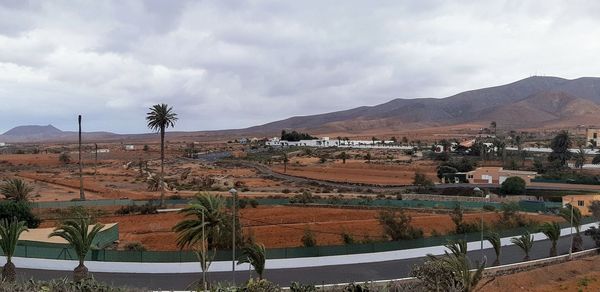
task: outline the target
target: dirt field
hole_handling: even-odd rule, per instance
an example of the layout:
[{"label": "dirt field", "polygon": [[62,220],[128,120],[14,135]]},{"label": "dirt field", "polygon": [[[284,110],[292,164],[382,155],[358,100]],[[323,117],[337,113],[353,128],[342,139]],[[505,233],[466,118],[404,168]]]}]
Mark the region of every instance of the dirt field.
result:
[{"label": "dirt field", "polygon": [[600,291],[600,256],[587,258],[536,269],[511,275],[502,276],[491,279],[484,279],[480,287],[480,291],[502,292],[507,291],[571,291],[575,292],[584,291]]},{"label": "dirt field", "polygon": [[[287,169],[287,174],[303,177],[341,182],[361,183],[387,185],[405,185],[412,184],[414,178],[415,172],[420,172],[426,174],[432,181],[437,181],[436,172],[436,164],[431,161],[421,161],[410,164],[400,163],[387,163],[383,164],[375,163],[367,163],[363,160],[347,160],[346,165],[339,161],[331,162],[320,164],[314,161],[304,161],[299,164],[293,163],[289,163]],[[283,165],[276,165],[271,168],[277,172],[283,173],[284,169]]]},{"label": "dirt field", "polygon": [[[378,210],[347,209],[308,207],[273,206],[260,206],[256,209],[248,208],[241,210],[242,222],[245,234],[254,236],[256,240],[270,248],[279,247],[292,247],[301,246],[301,239],[305,229],[309,228],[315,234],[318,245],[328,245],[343,244],[340,234],[344,232],[350,234],[355,240],[374,239],[381,239],[383,231],[376,218],[378,214]],[[100,218],[101,223],[119,223],[119,227],[121,246],[129,242],[140,242],[151,250],[177,250],[176,243],[176,234],[170,231],[173,226],[184,218],[180,213],[164,213],[151,215],[111,216]],[[449,215],[424,213],[411,211],[407,213],[412,216],[412,225],[423,229],[426,235],[430,235],[434,231],[443,234],[453,230],[454,226]],[[527,217],[541,221],[562,220],[555,216],[537,215],[532,214]],[[499,219],[498,214],[490,212],[484,214],[484,221],[493,223]],[[478,222],[480,214],[465,214],[465,221],[470,222]],[[41,227],[53,227],[56,223],[46,220]]]}]

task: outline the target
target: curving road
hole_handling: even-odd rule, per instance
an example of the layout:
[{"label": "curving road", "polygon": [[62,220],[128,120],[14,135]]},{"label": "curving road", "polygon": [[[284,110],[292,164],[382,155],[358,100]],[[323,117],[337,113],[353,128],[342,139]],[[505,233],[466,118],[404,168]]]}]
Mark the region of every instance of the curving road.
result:
[{"label": "curving road", "polygon": [[[379,280],[403,278],[408,276],[413,265],[423,262],[424,258],[408,259],[373,263],[286,269],[266,270],[265,274],[266,278],[283,286],[287,286],[293,281],[298,281],[304,283],[321,284]],[[116,273],[93,273],[94,277],[100,281],[114,285],[152,289],[182,290],[187,288],[201,277],[200,273],[186,274],[138,274]],[[18,269],[18,277],[24,280],[32,278],[44,280],[71,276],[70,272],[23,269]],[[502,264],[521,262],[523,256],[522,251],[514,245],[503,246],[501,260]],[[540,259],[548,256],[550,245],[549,240],[535,241],[530,255],[531,259]],[[209,274],[210,281],[232,282],[232,272],[218,272]],[[560,239],[558,246],[559,253],[564,254],[568,253],[570,238],[567,236]],[[249,278],[249,271],[236,272],[236,278],[240,283]],[[482,252],[488,259],[489,264],[494,261],[495,255],[492,249],[486,249]],[[469,251],[469,257],[473,260],[480,260],[482,255],[480,250]],[[583,236],[585,249],[594,248],[594,242],[587,236]]]}]

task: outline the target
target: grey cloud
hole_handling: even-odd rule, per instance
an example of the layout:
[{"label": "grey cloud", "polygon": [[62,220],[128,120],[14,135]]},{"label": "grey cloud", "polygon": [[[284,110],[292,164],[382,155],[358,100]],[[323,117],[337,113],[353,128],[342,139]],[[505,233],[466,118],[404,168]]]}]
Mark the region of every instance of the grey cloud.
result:
[{"label": "grey cloud", "polygon": [[362,1],[139,1],[60,1],[44,2],[0,1],[0,99],[6,104],[0,111],[0,132],[18,124],[53,123],[62,129],[75,129],[71,117],[79,113],[86,114],[86,129],[122,132],[145,132],[144,113],[153,102],[168,102],[181,114],[177,130],[195,130],[246,127],[296,115],[311,114],[385,102],[393,98],[442,97],[466,90],[509,82],[534,74],[557,75],[563,77],[600,76],[597,54],[600,49],[599,3],[591,1],[481,1],[477,2],[417,1],[384,1],[375,3]]}]

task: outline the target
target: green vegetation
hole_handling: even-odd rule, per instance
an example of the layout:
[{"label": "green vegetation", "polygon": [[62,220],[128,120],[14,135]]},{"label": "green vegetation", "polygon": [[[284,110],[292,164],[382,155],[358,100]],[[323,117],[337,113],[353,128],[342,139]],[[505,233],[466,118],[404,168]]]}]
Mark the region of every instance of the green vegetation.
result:
[{"label": "green vegetation", "polygon": [[6,219],[11,220],[15,218],[19,221],[25,221],[28,228],[33,228],[38,227],[40,223],[40,219],[32,213],[31,205],[26,202],[9,201],[3,200],[5,201],[0,201],[0,220],[4,220]]},{"label": "green vegetation", "polygon": [[249,243],[242,249],[242,253],[238,259],[238,265],[241,264],[246,263],[250,264],[258,275],[259,279],[262,280],[263,278],[263,273],[265,268],[266,256],[266,250],[264,245],[259,243]]},{"label": "green vegetation", "polygon": [[485,266],[485,262],[480,264],[476,263],[474,270],[471,270],[470,261],[466,254],[466,242],[457,241],[459,242],[450,243],[445,246],[452,252],[450,253],[446,252],[444,256],[440,256],[428,255],[428,260],[424,263],[420,265],[416,265],[411,272],[411,275],[419,280],[419,285],[426,291],[474,291],[482,277]]},{"label": "green vegetation", "polygon": [[89,229],[90,221],[86,218],[82,218],[77,220],[69,220],[64,222],[51,233],[48,237],[60,237],[66,240],[76,252],[80,264],[74,269],[74,281],[78,282],[89,277],[88,270],[84,263],[85,257],[92,247],[92,243],[96,235],[105,226],[99,223],[93,225],[91,230]]},{"label": "green vegetation", "polygon": [[411,216],[404,213],[403,210],[397,211],[387,210],[383,210],[379,212],[378,218],[379,222],[383,227],[384,232],[388,238],[389,238],[393,241],[423,238],[423,230],[409,225],[412,220]]},{"label": "green vegetation", "polygon": [[3,182],[0,186],[0,192],[6,199],[16,201],[22,202],[26,202],[30,200],[32,191],[33,193],[33,188],[27,184],[24,180],[17,178],[12,179],[8,179]]},{"label": "green vegetation", "polygon": [[570,223],[572,223],[572,227],[575,228],[575,234],[573,238],[572,247],[573,252],[581,251],[583,248],[583,240],[581,236],[580,231],[582,217],[581,213],[579,209],[574,207],[570,204],[567,204],[565,207],[560,209],[559,215],[565,220]]},{"label": "green vegetation", "polygon": [[560,169],[565,167],[568,160],[572,157],[572,153],[568,149],[572,147],[572,141],[570,136],[567,131],[562,131],[551,140],[550,147],[552,149],[552,153],[548,157],[549,162],[555,167]]},{"label": "green vegetation", "polygon": [[59,162],[60,162],[65,165],[69,164],[71,161],[70,154],[67,152],[62,152],[59,156],[58,158]]},{"label": "green vegetation", "polygon": [[533,236],[528,232],[523,233],[520,237],[511,238],[511,242],[517,246],[522,249],[525,255],[523,260],[528,262],[529,258],[529,253],[533,246],[534,241],[533,240]]},{"label": "green vegetation", "polygon": [[525,194],[526,186],[526,182],[520,177],[513,176],[515,177],[510,177],[505,180],[502,184],[500,190],[501,193],[505,195],[521,195]]},{"label": "green vegetation", "polygon": [[317,244],[317,242],[314,234],[310,229],[306,228],[303,235],[301,239],[301,241],[304,247],[315,247]]},{"label": "green vegetation", "polygon": [[222,196],[205,193],[199,193],[189,205],[187,208],[181,210],[180,213],[185,214],[186,218],[191,217],[178,223],[173,227],[173,231],[178,233],[177,243],[180,248],[188,247],[192,247],[203,241],[203,234],[202,229],[204,228],[207,242],[209,248],[218,247],[222,246],[224,242],[223,237],[224,230],[228,228],[226,225],[230,222],[227,218],[225,199]]},{"label": "green vegetation", "polygon": [[552,257],[557,256],[557,243],[560,237],[560,233],[561,229],[559,224],[556,222],[545,222],[540,226],[540,230],[551,242],[552,243],[549,255]]},{"label": "green vegetation", "polygon": [[286,130],[282,130],[281,135],[281,140],[294,141],[294,142],[302,140],[307,140],[318,139],[306,133],[301,133],[296,131],[288,132],[284,131]]},{"label": "green vegetation", "polygon": [[501,239],[499,234],[495,232],[488,232],[488,234],[483,238],[486,240],[491,244],[495,252],[496,258],[494,262],[493,263],[494,266],[500,265],[501,247]]},{"label": "green vegetation", "polygon": [[12,262],[12,258],[15,252],[18,240],[22,232],[28,231],[25,221],[18,221],[14,217],[11,221],[5,219],[0,222],[0,248],[6,258],[6,263],[2,269],[1,280],[7,282],[14,282],[16,278],[16,269],[14,263]]},{"label": "green vegetation", "polygon": [[166,104],[157,104],[150,108],[150,112],[148,112],[146,117],[147,123],[148,128],[149,128],[160,133],[161,145],[160,144],[161,160],[160,184],[161,196],[161,206],[164,206],[164,161],[164,146],[165,130],[170,127],[174,127],[175,123],[178,119],[177,114],[173,112],[172,108]]},{"label": "green vegetation", "polygon": [[102,283],[98,282],[92,278],[84,279],[80,281],[74,282],[64,278],[62,279],[57,279],[49,281],[43,281],[29,280],[21,282],[5,282],[0,285],[0,292],[13,292],[17,291],[21,292],[30,291],[44,291],[53,292],[57,291],[64,292],[79,292],[83,291],[90,292],[129,292],[146,291],[142,289],[138,289],[115,287]]}]

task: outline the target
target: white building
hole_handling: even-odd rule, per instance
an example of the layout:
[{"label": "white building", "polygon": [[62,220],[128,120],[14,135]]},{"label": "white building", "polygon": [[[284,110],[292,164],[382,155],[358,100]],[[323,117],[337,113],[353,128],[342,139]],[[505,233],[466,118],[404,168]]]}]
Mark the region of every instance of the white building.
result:
[{"label": "white building", "polygon": [[8,145],[4,142],[0,142],[0,147],[4,147]]},{"label": "white building", "polygon": [[135,149],[135,145],[125,145],[125,150],[130,151],[136,150]]},{"label": "white building", "polygon": [[401,149],[408,150],[414,148],[411,146],[403,146],[396,144],[392,141],[377,141],[373,142],[372,140],[333,140],[328,137],[323,137],[316,139],[308,140],[292,141],[282,140],[277,137],[273,137],[266,142],[266,146],[281,147],[295,146],[316,147],[329,147],[352,148],[365,148],[388,149]]}]

